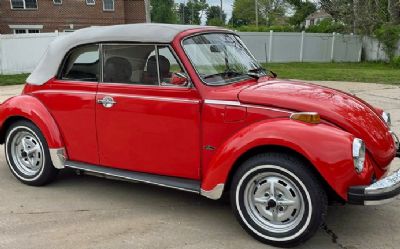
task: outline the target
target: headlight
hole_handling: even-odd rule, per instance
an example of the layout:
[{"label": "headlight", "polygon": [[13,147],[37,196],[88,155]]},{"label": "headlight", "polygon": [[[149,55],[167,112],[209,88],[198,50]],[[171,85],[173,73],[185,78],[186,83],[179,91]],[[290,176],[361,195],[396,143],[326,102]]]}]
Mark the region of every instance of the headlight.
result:
[{"label": "headlight", "polygon": [[390,113],[384,112],[383,111],[382,116],[383,120],[387,123],[388,126],[391,126],[391,117]]},{"label": "headlight", "polygon": [[359,138],[355,138],[353,141],[353,146],[352,150],[353,154],[353,160],[355,169],[357,173],[361,173],[363,171],[365,162],[365,146],[364,142],[360,139]]}]

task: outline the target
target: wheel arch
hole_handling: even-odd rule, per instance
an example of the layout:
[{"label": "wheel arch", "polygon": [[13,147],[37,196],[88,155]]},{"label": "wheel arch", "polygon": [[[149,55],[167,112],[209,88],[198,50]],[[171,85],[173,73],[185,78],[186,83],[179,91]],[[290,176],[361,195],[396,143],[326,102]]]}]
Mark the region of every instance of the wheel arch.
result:
[{"label": "wheel arch", "polygon": [[280,153],[292,156],[304,163],[308,166],[307,168],[319,181],[328,196],[329,200],[334,201],[343,202],[343,200],[327,182],[321,174],[316,167],[306,156],[290,147],[279,145],[271,144],[267,144],[254,147],[248,150],[241,155],[237,159],[232,166],[228,174],[227,179],[225,183],[224,193],[230,192],[233,178],[235,174],[241,165],[247,160],[256,155],[266,153]]},{"label": "wheel arch", "polygon": [[367,172],[360,175],[356,173],[353,163],[352,150],[352,143],[354,136],[347,132],[328,125],[322,124],[314,125],[286,119],[279,120],[268,120],[259,122],[246,127],[235,134],[221,145],[215,152],[208,164],[203,167],[202,174],[201,194],[209,198],[216,199],[220,198],[223,191],[228,185],[227,181],[235,171],[242,160],[256,153],[267,150],[273,150],[283,152],[289,152],[309,164],[312,171],[316,172],[316,176],[323,178],[321,182],[327,184],[342,200],[347,200],[347,190],[349,186],[366,184],[370,180]]},{"label": "wheel arch", "polygon": [[50,113],[41,101],[36,98],[32,96],[26,95],[22,95],[10,99],[3,103],[0,107],[0,144],[4,143],[7,130],[14,123],[19,120],[26,120],[36,125],[42,133],[45,138],[49,148],[60,148],[64,147],[64,144],[61,133],[58,126],[56,122]]}]

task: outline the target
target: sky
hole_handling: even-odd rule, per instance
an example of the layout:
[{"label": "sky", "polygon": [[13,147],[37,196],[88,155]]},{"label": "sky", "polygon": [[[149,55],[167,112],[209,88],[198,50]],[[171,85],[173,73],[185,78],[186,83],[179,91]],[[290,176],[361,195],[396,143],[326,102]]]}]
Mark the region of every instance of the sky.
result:
[{"label": "sky", "polygon": [[[223,10],[227,15],[227,20],[231,20],[230,19],[232,15],[232,9],[233,1],[235,0],[223,0]],[[220,0],[207,0],[207,2],[210,6],[215,5],[219,6],[220,4]],[[176,3],[185,3],[189,1],[190,0],[175,0]],[[204,25],[205,21],[205,20],[203,15],[203,19],[202,21]]]}]

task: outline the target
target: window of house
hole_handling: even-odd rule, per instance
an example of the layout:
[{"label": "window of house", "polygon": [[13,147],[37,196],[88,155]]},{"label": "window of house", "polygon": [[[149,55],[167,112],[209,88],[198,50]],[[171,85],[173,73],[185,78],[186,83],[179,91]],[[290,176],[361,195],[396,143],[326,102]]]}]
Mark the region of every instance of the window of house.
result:
[{"label": "window of house", "polygon": [[37,4],[37,0],[10,0],[11,2],[11,9],[36,9],[38,8]]},{"label": "window of house", "polygon": [[19,34],[34,33],[40,33],[40,29],[30,29],[20,28],[16,28],[18,29],[14,29],[14,34]]},{"label": "window of house", "polygon": [[64,61],[63,67],[59,78],[63,80],[80,81],[97,82],[99,78],[99,64],[99,45],[84,45],[86,46],[81,46],[74,49],[69,53]]},{"label": "window of house", "polygon": [[114,11],[114,0],[103,0],[103,10],[106,11]]},{"label": "window of house", "polygon": [[[170,50],[168,46],[142,45],[105,45],[103,47],[103,73],[104,71],[103,80],[106,83],[119,83],[145,85],[162,86],[166,86],[170,85],[170,81],[173,74],[177,72],[182,73],[183,71],[180,65]],[[158,50],[158,60],[156,56],[156,47]]]},{"label": "window of house", "polygon": [[53,3],[56,5],[61,5],[62,4],[62,0],[53,0]]},{"label": "window of house", "polygon": [[86,0],[86,4],[89,5],[95,5],[95,0]]}]

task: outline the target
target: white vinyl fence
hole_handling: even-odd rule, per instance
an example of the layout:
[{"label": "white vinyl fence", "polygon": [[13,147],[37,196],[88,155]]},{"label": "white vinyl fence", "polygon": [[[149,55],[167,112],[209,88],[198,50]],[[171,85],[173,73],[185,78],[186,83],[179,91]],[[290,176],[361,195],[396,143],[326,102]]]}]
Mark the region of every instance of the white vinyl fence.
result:
[{"label": "white vinyl fence", "polygon": [[66,33],[40,33],[38,34],[29,34],[7,35],[0,35],[0,74],[8,74],[27,73],[32,72],[45,52],[50,42],[60,35],[64,35]]},{"label": "white vinyl fence", "polygon": [[333,61],[340,62],[358,62],[361,60],[362,48],[362,39],[358,36],[351,35],[310,33],[274,32],[239,32],[242,39],[257,59],[262,62],[329,62]]},{"label": "white vinyl fence", "polygon": [[[381,44],[372,38],[363,38],[353,35],[331,34],[307,33],[273,32],[238,32],[244,42],[259,62],[329,62],[333,61],[340,62],[360,62],[363,53],[366,60],[385,60],[386,56],[382,49]],[[42,33],[38,34],[0,35],[0,74],[6,74],[29,73],[35,68],[50,42],[59,36],[68,34],[66,33]]]}]

